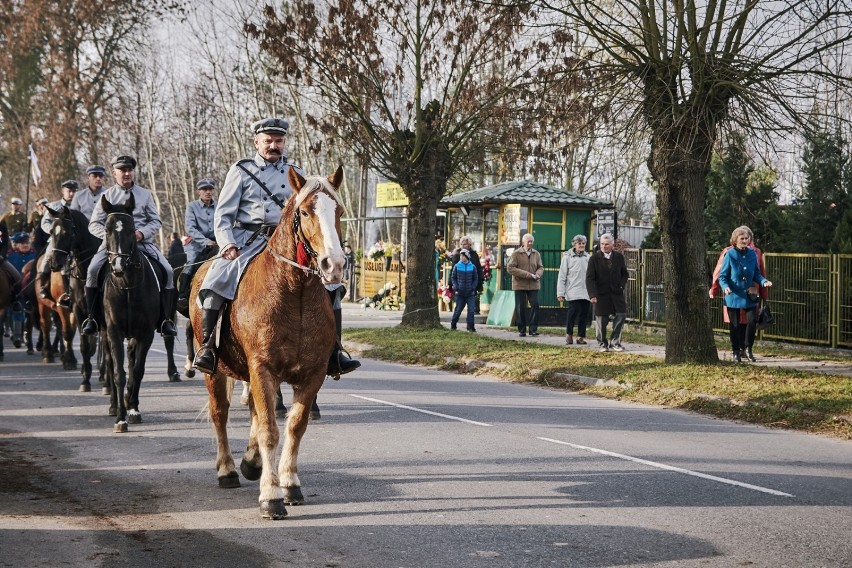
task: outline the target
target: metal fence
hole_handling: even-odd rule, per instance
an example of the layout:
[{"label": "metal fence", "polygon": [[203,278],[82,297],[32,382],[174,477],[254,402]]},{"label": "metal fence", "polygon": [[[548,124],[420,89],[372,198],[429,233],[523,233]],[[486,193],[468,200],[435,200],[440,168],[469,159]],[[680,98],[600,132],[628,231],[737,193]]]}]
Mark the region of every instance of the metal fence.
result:
[{"label": "metal fence", "polygon": [[[789,254],[765,253],[764,258],[767,274],[774,286],[770,289],[768,302],[775,318],[775,325],[760,332],[763,338],[816,344],[834,347],[852,347],[852,255]],[[648,249],[626,249],[624,253],[629,275],[626,293],[628,305],[628,319],[636,323],[665,326],[665,309],[662,250]],[[538,300],[543,308],[559,308],[555,295],[556,281],[563,251],[540,250],[546,268]],[[717,298],[709,301],[711,322],[715,331],[727,332],[723,319],[721,298]],[[714,265],[720,251],[707,251],[707,257],[710,271]],[[511,289],[510,281],[504,283],[503,289]]]}]

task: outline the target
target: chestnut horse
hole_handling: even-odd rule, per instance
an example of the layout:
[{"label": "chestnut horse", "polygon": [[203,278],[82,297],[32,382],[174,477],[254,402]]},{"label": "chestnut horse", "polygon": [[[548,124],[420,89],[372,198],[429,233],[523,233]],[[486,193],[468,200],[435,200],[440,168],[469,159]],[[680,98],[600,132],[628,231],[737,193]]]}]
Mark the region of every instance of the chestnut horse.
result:
[{"label": "chestnut horse", "polygon": [[[216,467],[220,488],[240,487],[226,431],[230,400],[227,376],[250,383],[251,426],[249,441],[239,469],[248,480],[260,479],[260,508],[263,517],[278,520],[288,515],[284,504],[298,504],[304,502],[297,466],[299,446],[308,424],[311,404],[323,383],[336,338],[333,311],[320,276],[330,282],[340,282],[343,274],[344,257],[340,242],[340,219],[343,207],[337,192],[343,180],[342,167],[330,176],[304,178],[290,168],[289,179],[294,192],[285,205],[280,220],[265,249],[249,264],[223,321],[217,373],[205,376],[209,397],[210,414],[218,439]],[[275,415],[276,392],[284,381],[293,387],[292,405],[287,416],[286,434],[279,465],[274,466],[279,443],[279,431]],[[209,265],[203,265],[194,279],[190,299],[191,318],[197,341],[201,344],[200,309],[195,300]],[[298,246],[315,258],[316,269],[296,264]]]}]

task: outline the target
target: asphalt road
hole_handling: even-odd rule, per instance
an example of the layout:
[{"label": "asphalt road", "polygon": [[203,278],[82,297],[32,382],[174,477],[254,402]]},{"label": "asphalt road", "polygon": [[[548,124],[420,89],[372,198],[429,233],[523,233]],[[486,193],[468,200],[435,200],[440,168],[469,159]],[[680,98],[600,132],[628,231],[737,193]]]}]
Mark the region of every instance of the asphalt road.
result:
[{"label": "asphalt road", "polygon": [[[307,504],[288,508],[289,518],[276,522],[260,519],[257,484],[243,479],[240,489],[222,490],[216,485],[214,436],[203,412],[207,393],[200,378],[173,384],[166,382],[164,353],[157,339],[141,394],[143,422],[124,434],[113,434],[107,398],[98,392],[76,393],[79,376],[8,347],[0,369],[0,459],[7,476],[0,484],[0,566],[174,567],[257,566],[350,567],[743,566],[851,566],[852,558],[852,443],[827,438],[728,422],[679,411],[621,403],[498,380],[365,360],[363,368],[337,382],[328,380],[319,397],[323,418],[310,424],[301,448],[300,473]],[[238,461],[248,437],[248,409],[236,404],[231,419],[231,443]]]}]

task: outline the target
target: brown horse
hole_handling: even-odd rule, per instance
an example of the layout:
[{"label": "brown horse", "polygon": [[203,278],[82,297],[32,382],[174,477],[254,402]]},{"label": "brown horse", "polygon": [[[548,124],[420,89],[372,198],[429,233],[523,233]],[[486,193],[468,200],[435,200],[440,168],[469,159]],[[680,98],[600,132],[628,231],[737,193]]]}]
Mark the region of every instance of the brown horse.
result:
[{"label": "brown horse", "polygon": [[[13,299],[12,294],[12,285],[7,276],[4,272],[0,272],[0,323],[5,322],[5,313],[7,308],[11,303]],[[0,361],[3,361],[4,357],[3,346],[3,335],[0,333]]]},{"label": "brown horse", "polygon": [[[220,488],[240,487],[228,441],[226,428],[230,403],[227,375],[250,383],[251,434],[239,469],[248,480],[260,479],[260,509],[264,518],[281,519],[287,515],[285,505],[304,502],[298,475],[297,460],[300,442],[307,426],[311,404],[323,383],[336,336],[332,307],[319,275],[331,283],[342,280],[344,257],[340,242],[340,219],[343,209],[337,190],[344,179],[341,167],[332,176],[304,178],[291,169],[288,176],[294,193],[287,202],[279,222],[266,247],[247,267],[223,325],[223,339],[220,343],[218,368],[215,375],[206,375],[211,417],[218,439],[216,467]],[[286,425],[286,437],[279,465],[274,467],[280,437],[275,412],[276,392],[283,381],[293,387],[293,398]],[[191,318],[197,340],[201,343],[200,311],[195,300],[209,265],[203,265],[194,279],[190,300]],[[299,246],[315,257],[316,268],[294,266]]]},{"label": "brown horse", "polygon": [[[52,329],[54,311],[58,316],[62,340],[61,357],[64,370],[77,370],[77,362],[73,349],[73,341],[76,334],[76,322],[72,308],[65,308],[58,305],[53,299],[60,297],[65,290],[61,271],[61,267],[56,259],[58,255],[52,254],[46,261],[52,265],[49,283],[50,298],[42,298],[36,294],[37,300],[37,308],[39,315],[37,319],[39,323],[43,337],[49,337]],[[54,363],[55,350],[50,341],[44,341],[42,351],[43,363]],[[40,255],[37,260],[39,266],[45,255]]]}]

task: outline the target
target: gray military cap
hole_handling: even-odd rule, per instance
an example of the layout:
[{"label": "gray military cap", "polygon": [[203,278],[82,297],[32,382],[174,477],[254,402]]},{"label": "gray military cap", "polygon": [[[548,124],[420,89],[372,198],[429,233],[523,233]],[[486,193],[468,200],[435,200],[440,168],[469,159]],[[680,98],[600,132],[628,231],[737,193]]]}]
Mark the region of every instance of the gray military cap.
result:
[{"label": "gray military cap", "polygon": [[255,122],[252,126],[252,130],[254,134],[266,133],[275,134],[287,135],[289,126],[289,122],[281,118],[267,118]]},{"label": "gray military cap", "polygon": [[201,178],[196,184],[196,189],[199,190],[205,188],[214,189],[216,185],[216,181],[212,178]]}]

